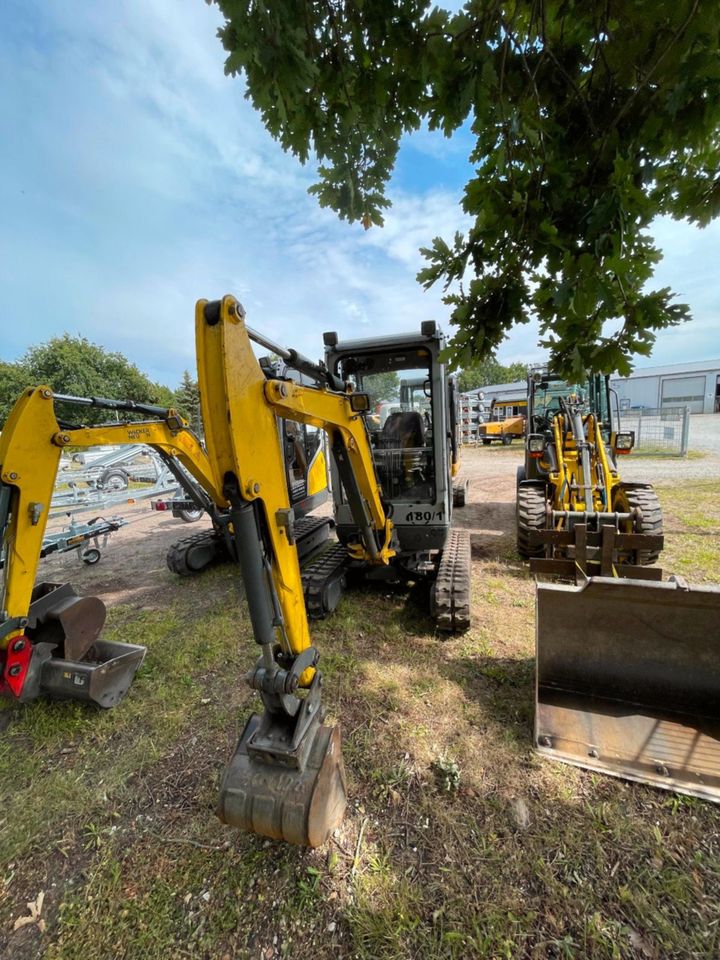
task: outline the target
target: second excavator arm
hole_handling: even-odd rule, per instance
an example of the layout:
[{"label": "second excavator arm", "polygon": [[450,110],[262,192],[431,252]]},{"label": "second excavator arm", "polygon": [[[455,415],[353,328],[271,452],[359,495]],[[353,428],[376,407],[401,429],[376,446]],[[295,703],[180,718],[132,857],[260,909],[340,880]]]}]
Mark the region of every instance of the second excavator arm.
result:
[{"label": "second excavator arm", "polygon": [[[160,452],[168,461],[179,461],[220,508],[226,505],[209,457],[185,422],[171,410],[128,403],[87,398],[58,397],[46,386],[28,388],[16,403],[4,425],[0,441],[0,551],[2,558],[0,593],[0,692],[24,701],[43,692],[91,701],[105,707],[112,706],[124,695],[144,654],[142,647],[99,641],[106,608],[97,598],[78,597],[68,585],[35,583],[62,448],[145,443]],[[148,421],[73,428],[58,422],[54,403],[59,399],[75,404],[148,412],[162,418]]]}]

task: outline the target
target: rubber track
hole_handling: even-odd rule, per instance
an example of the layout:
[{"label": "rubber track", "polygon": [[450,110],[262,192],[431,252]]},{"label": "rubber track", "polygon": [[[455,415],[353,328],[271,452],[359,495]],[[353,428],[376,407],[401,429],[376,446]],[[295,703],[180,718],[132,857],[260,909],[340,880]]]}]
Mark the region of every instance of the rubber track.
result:
[{"label": "rubber track", "polygon": [[[180,576],[191,576],[201,572],[217,560],[228,559],[226,549],[221,534],[217,534],[214,530],[206,530],[174,542],[168,550],[166,557],[167,565],[170,571]],[[190,550],[197,546],[209,546],[216,545],[216,555],[213,561],[199,569],[194,569],[188,566],[187,557]]]},{"label": "rubber track", "polygon": [[347,549],[343,544],[337,543],[323,552],[320,557],[303,567],[301,571],[307,614],[312,619],[322,619],[334,611],[326,609],[324,602],[325,587],[329,580],[343,576],[349,561]]},{"label": "rubber track", "polygon": [[[166,558],[167,565],[171,572],[181,576],[191,576],[199,573],[216,562],[225,562],[230,559],[222,535],[217,533],[213,530],[205,530],[199,533],[182,539],[172,544],[167,553]],[[195,546],[209,546],[214,543],[218,552],[214,559],[204,566],[195,570],[187,565],[187,553]],[[297,521],[295,525],[296,540],[301,541],[329,522],[327,517],[317,517],[310,515]]]},{"label": "rubber track", "polygon": [[459,632],[468,629],[470,625],[470,597],[471,563],[470,536],[469,531],[462,529],[450,529],[431,595],[431,612],[439,629],[445,632]]},{"label": "rubber track", "polygon": [[525,559],[544,556],[545,551],[543,545],[530,545],[529,538],[530,531],[544,529],[546,507],[545,494],[542,488],[531,486],[519,486],[517,492],[517,549],[521,557]]},{"label": "rubber track", "polygon": [[[642,521],[637,524],[635,533],[658,535],[663,535],[663,521],[661,508],[657,495],[652,487],[625,489],[624,494],[630,510],[639,508],[642,514]],[[642,565],[651,565],[659,559],[660,551],[640,550],[638,554],[638,563]]]}]

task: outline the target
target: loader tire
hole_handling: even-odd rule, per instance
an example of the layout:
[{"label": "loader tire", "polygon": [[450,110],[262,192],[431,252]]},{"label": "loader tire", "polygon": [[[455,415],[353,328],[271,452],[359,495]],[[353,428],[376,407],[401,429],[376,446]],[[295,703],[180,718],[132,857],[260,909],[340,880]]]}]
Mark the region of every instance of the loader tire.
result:
[{"label": "loader tire", "polygon": [[[642,520],[638,522],[635,528],[635,532],[643,534],[663,535],[663,524],[662,511],[657,495],[652,486],[635,488],[623,489],[623,497],[629,510],[639,508],[642,514]],[[660,550],[643,550],[638,552],[638,563],[644,566],[653,564],[657,562],[660,554]]]},{"label": "loader tire", "polygon": [[460,481],[453,486],[453,507],[457,508],[461,508],[466,505],[467,481]]},{"label": "loader tire", "polygon": [[530,545],[530,532],[534,530],[541,530],[545,527],[546,505],[545,493],[542,487],[526,485],[527,486],[518,486],[516,506],[517,528],[517,549],[520,556],[525,560],[535,557],[541,557],[545,554],[543,545]]}]

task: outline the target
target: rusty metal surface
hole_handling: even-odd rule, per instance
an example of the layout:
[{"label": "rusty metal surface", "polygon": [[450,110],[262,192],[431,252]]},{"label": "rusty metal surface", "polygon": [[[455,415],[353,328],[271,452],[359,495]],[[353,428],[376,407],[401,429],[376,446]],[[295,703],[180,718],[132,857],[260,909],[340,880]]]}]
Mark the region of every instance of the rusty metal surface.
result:
[{"label": "rusty metal surface", "polygon": [[694,587],[684,590],[677,582],[644,582],[597,577],[579,585],[537,584],[536,693],[535,744],[542,755],[591,769],[720,802],[720,587]]},{"label": "rusty metal surface", "polygon": [[93,647],[92,660],[77,661],[66,658],[51,657],[43,660],[40,670],[40,692],[58,699],[72,699],[95,704],[104,709],[112,708],[125,696],[146,653],[144,646],[118,642],[98,640]]},{"label": "rusty metal surface", "polygon": [[319,724],[313,734],[306,761],[299,767],[294,768],[277,761],[263,760],[247,749],[260,727],[261,717],[254,713],[246,725],[235,752],[225,772],[219,794],[217,810],[219,818],[225,823],[243,830],[296,844],[312,847],[323,845],[342,818],[346,805],[346,782],[341,750],[340,729]]}]

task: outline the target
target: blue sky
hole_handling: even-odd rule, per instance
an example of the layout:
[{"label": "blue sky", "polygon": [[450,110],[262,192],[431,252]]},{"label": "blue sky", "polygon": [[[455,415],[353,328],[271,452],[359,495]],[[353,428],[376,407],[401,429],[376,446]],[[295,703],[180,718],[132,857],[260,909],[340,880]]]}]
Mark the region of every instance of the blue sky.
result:
[{"label": "blue sky", "polygon": [[[414,328],[429,317],[449,326],[440,291],[423,292],[414,279],[422,261],[417,249],[438,234],[448,236],[463,222],[458,203],[466,177],[470,141],[464,133],[451,141],[422,131],[404,144],[389,194],[394,204],[383,230],[342,223],[306,194],[315,172],[282,153],[243,97],[243,82],[223,76],[224,53],[214,34],[220,22],[218,10],[198,0],[118,0],[113,4],[74,1],[2,0],[0,7],[0,115],[4,141],[0,156],[0,359],[14,360],[30,345],[66,331],[81,334],[110,349],[122,351],[154,378],[174,386],[185,368],[194,369],[193,311],[195,299],[233,292],[245,303],[251,325],[311,356],[320,356],[322,330],[333,329],[348,337]],[[684,224],[659,222],[656,235],[666,256],[656,272],[656,286],[670,285],[695,313],[693,322],[660,335],[651,363],[668,363],[720,356],[720,223],[701,231]],[[498,354],[503,362],[540,359],[536,329],[532,324],[515,330]]]}]

